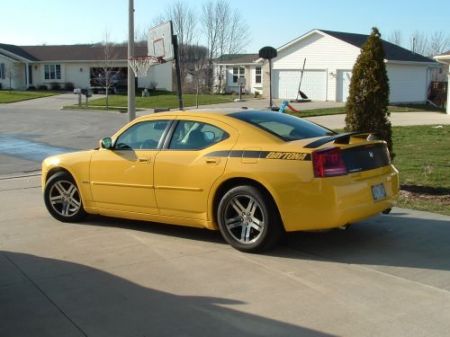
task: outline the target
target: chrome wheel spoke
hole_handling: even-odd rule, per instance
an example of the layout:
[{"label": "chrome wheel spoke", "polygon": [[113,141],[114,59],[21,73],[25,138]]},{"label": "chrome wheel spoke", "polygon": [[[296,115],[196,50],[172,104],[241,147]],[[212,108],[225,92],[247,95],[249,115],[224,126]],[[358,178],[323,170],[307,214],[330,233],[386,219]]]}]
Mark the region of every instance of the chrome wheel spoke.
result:
[{"label": "chrome wheel spoke", "polygon": [[233,229],[237,227],[242,226],[242,220],[240,216],[232,218],[226,220],[226,225],[229,229]]},{"label": "chrome wheel spoke", "polygon": [[231,204],[235,211],[239,214],[243,213],[245,212],[245,208],[237,198],[234,198],[231,202]]},{"label": "chrome wheel spoke", "polygon": [[255,200],[254,199],[250,199],[250,200],[247,207],[246,211],[252,216],[254,216],[256,210],[258,206]]},{"label": "chrome wheel spoke", "polygon": [[71,200],[70,198],[69,204],[71,204],[77,211],[78,209],[81,205],[81,203],[77,200],[73,198]]},{"label": "chrome wheel spoke", "polygon": [[61,195],[57,195],[52,197],[51,196],[50,200],[53,205],[63,203],[63,196]]},{"label": "chrome wheel spoke", "polygon": [[66,193],[66,189],[65,191],[64,187],[61,182],[58,182],[54,185],[55,187],[58,191],[61,194],[59,195],[64,195]]},{"label": "chrome wheel spoke", "polygon": [[251,225],[252,227],[253,228],[259,232],[262,230],[262,225],[261,221],[255,218],[253,218],[252,221]]},{"label": "chrome wheel spoke", "polygon": [[72,199],[74,195],[77,191],[77,188],[73,185],[71,185],[67,192],[68,196],[69,195]]},{"label": "chrome wheel spoke", "polygon": [[66,201],[65,202],[64,200],[62,209],[61,211],[62,215],[67,216],[69,216],[70,207],[70,203]]}]

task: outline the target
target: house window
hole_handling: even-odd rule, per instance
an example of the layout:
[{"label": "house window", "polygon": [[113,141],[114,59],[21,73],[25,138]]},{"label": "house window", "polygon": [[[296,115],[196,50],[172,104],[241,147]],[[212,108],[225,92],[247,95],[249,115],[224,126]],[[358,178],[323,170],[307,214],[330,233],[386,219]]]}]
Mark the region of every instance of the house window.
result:
[{"label": "house window", "polygon": [[233,67],[233,83],[237,83],[238,82],[238,78],[242,78],[245,77],[245,68],[241,66],[242,67]]},{"label": "house window", "polygon": [[262,80],[262,68],[260,67],[256,67],[255,79],[255,83],[257,84],[261,84]]},{"label": "house window", "polygon": [[6,74],[5,73],[5,65],[6,64],[2,63],[0,65],[0,79],[5,79]]},{"label": "house window", "polygon": [[49,65],[45,65],[45,79],[48,80],[61,79],[61,66],[58,64],[47,64]]}]

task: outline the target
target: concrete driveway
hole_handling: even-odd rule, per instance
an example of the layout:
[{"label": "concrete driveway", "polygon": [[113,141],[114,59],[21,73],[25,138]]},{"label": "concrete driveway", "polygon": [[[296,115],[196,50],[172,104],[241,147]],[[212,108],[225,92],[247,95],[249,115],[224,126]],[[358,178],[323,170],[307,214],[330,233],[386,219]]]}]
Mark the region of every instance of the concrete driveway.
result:
[{"label": "concrete driveway", "polygon": [[226,245],[217,232],[157,224],[92,217],[82,224],[61,223],[51,218],[43,204],[38,176],[0,179],[0,336],[58,336],[196,336],[311,336],[315,337],[336,336],[408,336],[447,336],[450,328],[450,244],[450,217],[395,208],[391,215],[377,217],[360,223],[346,231],[290,234],[283,244],[266,255],[243,254]]}]

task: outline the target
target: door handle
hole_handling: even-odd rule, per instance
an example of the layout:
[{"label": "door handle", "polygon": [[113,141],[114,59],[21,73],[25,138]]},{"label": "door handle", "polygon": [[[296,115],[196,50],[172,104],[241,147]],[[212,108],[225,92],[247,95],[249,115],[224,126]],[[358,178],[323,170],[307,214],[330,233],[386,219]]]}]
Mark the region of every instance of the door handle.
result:
[{"label": "door handle", "polygon": [[216,158],[206,158],[205,162],[208,164],[215,164],[219,163],[220,159]]},{"label": "door handle", "polygon": [[138,158],[138,161],[143,163],[147,162],[151,162],[151,159],[149,158]]}]

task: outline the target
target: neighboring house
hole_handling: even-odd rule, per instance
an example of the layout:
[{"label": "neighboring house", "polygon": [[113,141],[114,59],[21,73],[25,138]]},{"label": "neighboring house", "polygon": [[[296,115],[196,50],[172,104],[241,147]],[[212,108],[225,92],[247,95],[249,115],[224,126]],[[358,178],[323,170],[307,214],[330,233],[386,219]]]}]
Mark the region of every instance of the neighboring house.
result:
[{"label": "neighboring house", "polygon": [[223,92],[230,93],[232,92],[239,93],[239,78],[245,78],[245,84],[243,87],[243,91],[247,93],[262,93],[263,89],[263,60],[257,61],[259,57],[258,54],[225,54],[215,60],[214,65],[214,88],[216,92]]},{"label": "neighboring house", "polygon": [[[303,64],[306,58],[305,68],[301,85],[301,89],[310,99],[320,101],[332,101],[345,102],[348,96],[352,70],[362,46],[367,39],[368,35],[329,31],[315,29],[285,44],[277,49],[278,56],[272,60],[272,89],[274,98],[287,99],[295,99],[297,96]],[[383,40],[383,45],[386,56],[386,66],[390,87],[390,103],[426,102],[427,92],[434,72],[439,70],[438,64],[433,60],[420,55]],[[216,68],[223,67],[226,71],[226,90],[236,91],[235,75],[241,76],[241,70],[235,71],[243,68],[245,76],[249,79],[253,80],[252,69],[263,65],[262,78],[262,84],[257,89],[262,90],[265,97],[269,97],[269,75],[268,62],[259,58],[255,60],[251,57],[241,61],[240,55],[224,55],[228,60],[217,59]],[[255,89],[252,82],[248,88],[252,93]],[[219,81],[216,75],[215,83]]]},{"label": "neighboring house", "polygon": [[450,63],[450,51],[440,55],[435,56],[434,59],[439,62],[443,64],[447,65],[448,78],[447,87],[447,105],[446,110],[447,114],[450,114],[450,108],[449,104],[450,100],[450,89],[449,91],[450,83],[450,67],[449,69]]},{"label": "neighboring house", "polygon": [[[114,68],[117,74],[126,79],[127,74],[127,46],[112,46],[108,56],[105,58],[105,47],[101,45],[76,45],[36,46],[19,46],[4,44],[0,44],[0,83],[3,89],[9,88],[11,82],[12,89],[26,89],[30,87],[50,86],[54,83],[58,83],[63,88],[68,82],[77,88],[88,88],[96,78],[102,68],[108,67]],[[172,91],[172,61],[168,63],[151,67],[147,77],[138,79],[138,87],[149,87],[155,83],[158,88]],[[136,46],[135,55],[146,55],[147,47]]]}]

